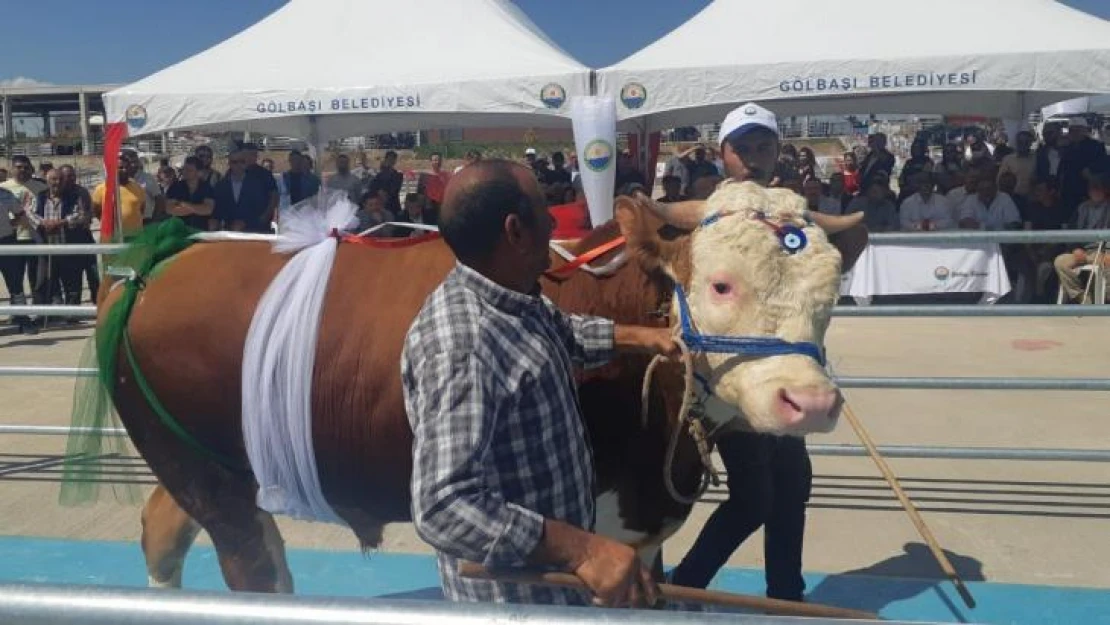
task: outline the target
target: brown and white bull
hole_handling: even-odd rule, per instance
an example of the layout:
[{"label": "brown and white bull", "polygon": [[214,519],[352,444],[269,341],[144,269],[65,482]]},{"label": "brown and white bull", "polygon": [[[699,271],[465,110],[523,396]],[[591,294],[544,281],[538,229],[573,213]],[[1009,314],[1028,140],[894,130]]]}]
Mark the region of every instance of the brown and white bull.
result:
[{"label": "brown and white bull", "polygon": [[[630,261],[604,279],[579,270],[565,279],[543,278],[543,292],[565,311],[605,316],[623,324],[661,325],[666,310],[676,323],[675,284],[687,295],[691,326],[702,335],[766,337],[820,346],[839,290],[839,276],[866,246],[866,231],[854,220],[806,214],[804,200],[787,190],[766,190],[753,183],[726,183],[705,203],[677,205],[668,213],[642,200],[618,198],[615,218],[576,246],[586,252],[623,234]],[[455,258],[440,240],[399,250],[340,244],[324,302],[313,380],[313,441],[320,483],[328,503],[355,533],[364,550],[379,546],[384,524],[410,520],[411,433],[403,409],[399,357],[405,333],[424,301],[452,268]],[[183,251],[145,285],[127,328],[136,364],[166,411],[206,448],[249,468],[243,442],[240,405],[242,349],[257,301],[289,257],[273,253],[265,242],[200,243]],[[128,360],[121,350],[113,399],[129,436],[160,482],[144,509],[142,544],[152,585],[179,587],[184,556],[201,527],[212,537],[227,585],[234,590],[292,592],[282,539],[271,515],[255,506],[257,485],[248,470],[229,468],[190,447],[161,421],[140,390]],[[685,390],[678,369],[657,375],[650,394],[647,423],[641,424],[641,385],[648,358],[623,355],[607,367],[579,374],[579,394],[594,450],[598,488],[598,531],[636,546],[647,563],[657,559],[663,541],[679,528],[691,509],[667,493],[662,476],[668,471],[678,492],[695,493],[704,469],[692,441],[684,435],[670,467],[665,452]],[[719,353],[697,355],[697,371],[708,393],[702,405],[710,424],[797,435],[833,429],[839,408],[833,383],[815,358],[797,353],[758,357]],[[809,241],[801,250],[785,247],[781,226],[797,227]],[[119,297],[118,290],[101,299],[100,320]]]}]

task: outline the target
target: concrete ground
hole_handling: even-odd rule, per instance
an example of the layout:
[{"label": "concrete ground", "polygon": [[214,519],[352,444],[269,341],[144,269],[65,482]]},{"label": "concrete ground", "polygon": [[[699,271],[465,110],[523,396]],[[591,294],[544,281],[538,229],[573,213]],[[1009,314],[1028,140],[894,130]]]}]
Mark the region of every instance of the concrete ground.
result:
[{"label": "concrete ground", "polygon": [[[1110,588],[1110,541],[1106,541],[1106,521],[1110,516],[1110,464],[1088,463],[893,459],[891,463],[960,572],[969,580]],[[838,375],[1105,377],[1110,338],[1106,319],[841,319],[833,321],[827,342]],[[1110,447],[1110,405],[1104,392],[969,392],[852,390],[846,396],[879,445],[901,444],[1102,449]],[[805,569],[812,572],[931,577],[939,573],[909,520],[868,458],[814,457],[815,480],[807,533]],[[107,501],[89,507],[65,509],[57,504],[60,469],[51,463],[65,451],[65,437],[0,435],[0,535],[135,541],[139,535],[139,509]],[[0,424],[68,425],[74,382],[72,378],[0,377]],[[48,329],[36,336],[19,336],[14,328],[0,328],[0,365],[75,366],[89,331],[89,327]],[[337,527],[281,520],[286,543],[295,548],[354,550],[357,544],[349,533]],[[681,532],[665,546],[665,560],[672,564],[682,557],[723,492],[711,490]],[[428,551],[408,525],[387,530],[386,551],[423,553]],[[731,557],[730,566],[761,567],[762,539],[756,535]],[[814,443],[857,443],[847,422],[833,434],[810,439]]]}]

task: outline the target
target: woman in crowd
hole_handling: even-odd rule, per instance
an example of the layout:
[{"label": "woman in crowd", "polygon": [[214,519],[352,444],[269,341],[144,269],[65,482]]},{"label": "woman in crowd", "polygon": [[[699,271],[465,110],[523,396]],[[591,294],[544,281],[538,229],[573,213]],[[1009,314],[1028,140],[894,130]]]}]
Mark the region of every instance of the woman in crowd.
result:
[{"label": "woman in crowd", "polygon": [[855,196],[860,190],[860,173],[858,167],[858,158],[854,152],[850,151],[844,153],[843,158],[842,173],[844,184],[844,193],[849,196]]},{"label": "woman in crowd", "polygon": [[798,162],[797,166],[798,172],[798,176],[803,183],[812,178],[817,178],[816,165],[817,165],[814,151],[808,147],[803,147],[798,152]]}]

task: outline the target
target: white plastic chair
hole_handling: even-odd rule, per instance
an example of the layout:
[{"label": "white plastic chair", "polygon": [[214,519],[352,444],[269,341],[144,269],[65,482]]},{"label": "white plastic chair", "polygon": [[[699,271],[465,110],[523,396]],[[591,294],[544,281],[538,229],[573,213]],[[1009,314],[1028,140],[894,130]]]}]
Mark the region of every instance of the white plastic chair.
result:
[{"label": "white plastic chair", "polygon": [[[1087,302],[1087,293],[1093,290],[1093,303],[1097,305],[1105,304],[1107,288],[1110,277],[1104,264],[1106,242],[1100,243],[1094,256],[1093,262],[1081,266],[1076,269],[1080,274],[1087,273],[1088,277],[1084,291],[1083,302]],[[1057,304],[1063,304],[1066,298],[1064,290],[1061,286],[1058,291]]]}]

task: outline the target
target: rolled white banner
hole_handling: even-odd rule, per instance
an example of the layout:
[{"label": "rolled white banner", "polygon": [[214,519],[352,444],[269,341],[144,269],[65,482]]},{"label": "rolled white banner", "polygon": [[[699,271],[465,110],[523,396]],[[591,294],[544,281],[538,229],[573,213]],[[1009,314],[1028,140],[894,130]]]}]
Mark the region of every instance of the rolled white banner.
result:
[{"label": "rolled white banner", "polygon": [[616,109],[614,99],[610,96],[580,96],[572,99],[570,111],[579,163],[580,177],[586,198],[593,227],[598,227],[613,219],[613,207],[616,160]]}]

